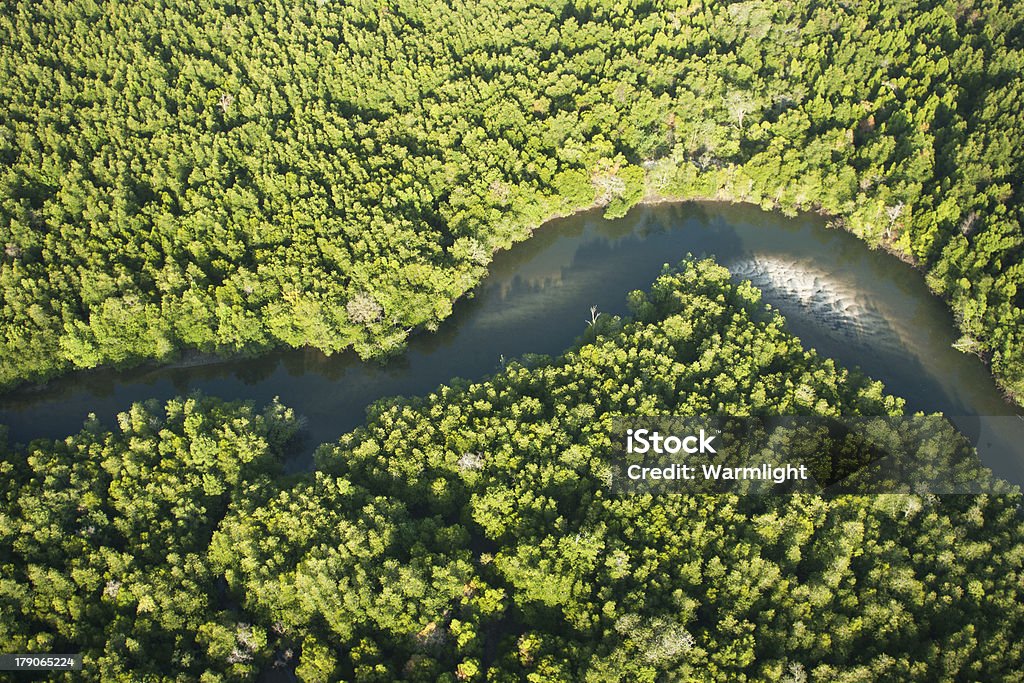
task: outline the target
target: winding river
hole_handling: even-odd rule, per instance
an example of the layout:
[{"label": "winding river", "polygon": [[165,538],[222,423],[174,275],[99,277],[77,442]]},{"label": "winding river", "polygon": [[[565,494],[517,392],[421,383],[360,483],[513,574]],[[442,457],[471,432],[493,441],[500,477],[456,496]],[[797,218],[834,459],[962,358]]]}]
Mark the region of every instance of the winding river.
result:
[{"label": "winding river", "polygon": [[277,351],[254,359],[223,360],[203,365],[78,373],[39,387],[24,388],[0,397],[0,424],[9,425],[11,441],[24,442],[36,437],[63,437],[78,430],[89,411],[108,424],[133,401],[168,398],[197,390],[228,399],[244,398],[264,403],[276,396],[308,419],[303,452],[288,464],[292,470],[309,466],[314,445],[332,440],[363,422],[366,406],[383,396],[424,394],[455,377],[476,379],[498,370],[503,361],[528,353],[559,354],[582,332],[592,304],[607,313],[626,313],[626,293],[649,287],[665,263],[677,263],[685,254],[712,255],[738,278],[749,279],[764,292],[764,300],[781,311],[805,345],[884,382],[888,391],[906,399],[909,410],[946,412],[977,444],[984,462],[1001,477],[1024,484],[1024,416],[1003,399],[981,360],[951,348],[958,335],[948,308],[928,291],[920,273],[888,254],[872,250],[851,234],[826,228],[824,219],[809,214],[793,219],[745,205],[689,202],[636,207],[626,218],[609,222],[593,211],[550,222],[523,243],[497,256],[474,297],[458,303],[453,314],[436,333],[415,335],[404,355],[385,365],[362,362],[352,352],[328,358],[312,350]]}]

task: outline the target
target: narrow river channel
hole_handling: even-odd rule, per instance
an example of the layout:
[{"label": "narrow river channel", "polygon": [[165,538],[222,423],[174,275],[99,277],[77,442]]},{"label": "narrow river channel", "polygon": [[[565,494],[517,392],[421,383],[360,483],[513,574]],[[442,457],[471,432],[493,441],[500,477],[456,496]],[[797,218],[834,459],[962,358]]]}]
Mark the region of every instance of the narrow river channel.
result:
[{"label": "narrow river channel", "polygon": [[676,263],[687,254],[711,256],[764,291],[764,300],[784,313],[791,329],[808,347],[884,382],[888,391],[906,399],[909,411],[940,411],[950,416],[977,443],[983,461],[1001,477],[1024,484],[1024,417],[1001,396],[981,360],[951,348],[958,336],[950,311],[926,289],[922,274],[888,254],[870,250],[863,242],[842,231],[828,229],[820,216],[789,218],[748,206],[711,203],[677,203],[636,207],[626,218],[609,222],[593,211],[549,222],[530,239],[497,256],[474,298],[457,303],[454,313],[436,333],[416,335],[406,353],[385,365],[362,362],[350,352],[329,358],[309,350],[278,351],[252,359],[225,360],[193,366],[122,371],[104,370],[70,375],[42,387],[27,387],[0,397],[0,424],[9,425],[11,441],[24,442],[37,437],[62,437],[77,431],[90,411],[108,425],[134,401],[167,398],[199,390],[210,395],[266,403],[276,396],[308,420],[304,452],[289,465],[293,469],[309,467],[313,446],[334,439],[362,422],[367,405],[385,396],[425,394],[454,377],[478,379],[499,369],[502,362],[527,353],[559,354],[582,333],[592,304],[604,313],[625,314],[627,292],[648,287],[666,263]]}]

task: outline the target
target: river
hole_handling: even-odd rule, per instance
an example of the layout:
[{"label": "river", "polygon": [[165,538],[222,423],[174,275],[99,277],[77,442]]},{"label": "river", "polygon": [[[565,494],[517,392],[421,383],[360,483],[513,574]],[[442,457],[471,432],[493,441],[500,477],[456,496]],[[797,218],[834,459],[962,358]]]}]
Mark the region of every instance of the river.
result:
[{"label": "river", "polygon": [[499,370],[503,361],[528,353],[559,354],[581,334],[593,304],[603,313],[626,314],[626,293],[648,288],[666,262],[674,264],[687,254],[713,256],[740,278],[751,279],[764,293],[764,300],[785,314],[790,329],[808,347],[884,382],[888,392],[905,398],[909,411],[944,411],[977,443],[982,459],[999,477],[1024,484],[1024,417],[1002,397],[981,360],[951,348],[958,335],[949,309],[926,288],[921,273],[886,253],[869,249],[864,242],[841,230],[828,229],[823,218],[811,214],[790,218],[746,205],[689,202],[638,206],[622,219],[608,222],[595,210],[555,220],[539,228],[530,239],[496,255],[489,274],[471,298],[459,302],[437,332],[416,334],[403,355],[383,365],[359,360],[352,352],[328,357],[314,350],[283,350],[248,359],[229,359],[188,367],[142,368],[124,371],[107,369],[68,375],[41,387],[25,387],[0,397],[0,424],[9,425],[11,441],[24,442],[37,437],[62,437],[77,431],[90,411],[108,425],[135,400],[164,399],[197,391],[228,399],[248,399],[263,405],[275,396],[307,419],[302,452],[288,464],[291,470],[309,467],[314,445],[332,440],[363,422],[367,405],[384,396],[425,394],[454,377],[477,379]]}]

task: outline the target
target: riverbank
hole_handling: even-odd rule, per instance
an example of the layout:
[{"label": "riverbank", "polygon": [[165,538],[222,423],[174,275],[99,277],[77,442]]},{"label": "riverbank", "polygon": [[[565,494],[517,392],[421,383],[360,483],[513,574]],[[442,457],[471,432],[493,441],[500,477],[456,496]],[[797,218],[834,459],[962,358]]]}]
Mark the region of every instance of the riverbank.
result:
[{"label": "riverbank", "polygon": [[[743,203],[693,202],[639,205],[624,219],[608,221],[596,209],[551,222],[528,239],[495,255],[486,279],[454,308],[453,314],[434,332],[413,334],[405,352],[385,363],[363,361],[350,351],[328,357],[315,350],[276,350],[248,358],[193,355],[174,364],[125,370],[100,369],[55,380],[43,390],[0,395],[0,423],[10,425],[13,442],[41,437],[61,438],[80,429],[86,415],[94,412],[103,424],[115,424],[116,415],[135,402],[197,393],[264,404],[276,397],[308,419],[306,462],[316,444],[328,442],[363,423],[368,406],[381,398],[427,394],[456,377],[480,379],[500,370],[502,360],[533,354],[556,356],[574,344],[585,331],[591,305],[606,315],[628,315],[627,294],[650,287],[666,263],[677,263],[685,254],[711,255],[738,273],[759,273],[762,301],[783,313],[787,325],[806,347],[884,383],[886,392],[908,399],[908,410],[963,415],[1016,415],[1015,409],[1002,398],[985,366],[975,357],[954,351],[957,332],[947,307],[930,292],[917,271],[842,230],[828,229],[826,218],[807,212],[793,219]],[[852,315],[856,324],[841,323]]]},{"label": "riverbank", "polygon": [[[247,362],[259,363],[259,359],[275,355],[301,354],[306,361],[329,365],[332,358],[311,346],[297,348],[269,347],[227,353],[183,350],[177,359],[167,362],[145,359],[113,368],[106,366],[74,371],[37,384],[26,384],[0,395],[8,400],[43,395],[68,382],[68,378],[80,377],[82,381],[126,373],[142,382],[147,376],[196,368],[215,368],[219,366],[233,366]],[[948,302],[931,288],[922,265],[909,258],[899,258],[899,252],[872,244],[837,222],[842,219],[822,209],[799,212],[792,218],[778,206],[769,211],[755,201],[739,198],[722,189],[713,195],[690,194],[681,196],[670,195],[649,189],[630,211],[668,207],[685,208],[687,204],[713,209],[718,205],[746,207],[764,212],[764,216],[787,220],[799,220],[800,213],[825,220],[824,227],[838,230],[855,238],[868,249],[877,250],[913,268],[931,295],[948,309]],[[555,210],[508,248],[494,251],[488,263],[488,274],[474,287],[455,301],[456,306],[466,305],[486,283],[495,260],[527,245],[546,232],[545,228],[562,221],[584,218],[601,209],[601,203],[594,202],[584,207]],[[356,354],[350,348],[336,355],[346,357],[352,362],[361,362],[384,366],[401,358],[401,354],[354,360]],[[1018,405],[994,373],[989,359],[982,354],[974,354],[983,362],[1009,404]],[[405,348],[420,339],[437,333],[418,327],[410,336]],[[957,347],[955,338],[950,344],[951,349]],[[617,220],[629,221],[628,217]]]},{"label": "riverbank", "polygon": [[[930,278],[927,266],[907,252],[898,248],[894,242],[883,240],[874,243],[851,229],[845,217],[819,206],[805,211],[820,216],[828,220],[828,227],[845,231],[860,240],[871,249],[880,250],[914,268],[920,275],[925,285],[934,296],[944,303],[956,320],[962,336],[951,346],[959,352],[975,356],[984,363],[1008,403],[1018,407],[1024,407],[1024,395],[1016,395],[1003,377],[994,372],[990,354],[978,348],[975,339],[970,345],[963,343],[971,338],[962,327],[962,320],[953,308],[951,299],[936,289]],[[665,195],[655,192],[646,193],[637,204],[651,206],[684,202],[720,202],[758,207],[766,211],[780,212],[784,215],[796,216],[798,212],[787,213],[777,201],[769,207],[760,202],[736,197],[724,189],[713,195],[694,194],[677,196]]]}]

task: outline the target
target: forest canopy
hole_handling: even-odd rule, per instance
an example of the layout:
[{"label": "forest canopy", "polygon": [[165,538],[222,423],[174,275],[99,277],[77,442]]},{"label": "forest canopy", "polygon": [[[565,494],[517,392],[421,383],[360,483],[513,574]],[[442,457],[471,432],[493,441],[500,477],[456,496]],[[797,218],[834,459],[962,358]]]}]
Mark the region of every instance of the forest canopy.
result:
[{"label": "forest canopy", "polygon": [[479,383],[454,382],[423,398],[381,401],[371,410],[366,424],[317,452],[319,470],[291,480],[270,478],[297,425],[293,414],[275,403],[261,413],[249,406],[196,398],[131,408],[112,432],[93,422],[66,440],[0,450],[0,639],[19,648],[82,649],[88,679],[242,681],[276,662],[293,666],[302,681],[652,681],[659,680],[852,681],[1020,680],[1024,656],[1024,524],[1018,516],[1019,496],[611,496],[605,479],[611,420],[621,414],[898,415],[903,406],[876,383],[801,348],[749,284],[732,284],[725,269],[703,260],[663,274],[649,291],[632,293],[633,320],[600,317],[576,347],[557,359],[528,358]]},{"label": "forest canopy", "polygon": [[311,346],[329,353],[352,347],[365,357],[394,352],[414,328],[433,328],[483,276],[494,251],[509,246],[551,216],[598,204],[615,217],[644,197],[706,197],[757,203],[770,209],[824,211],[872,245],[889,249],[922,266],[933,289],[948,299],[963,333],[957,348],[983,355],[1010,396],[1024,397],[1024,236],[1021,232],[1023,5],[1007,0],[860,2],[672,0],[668,2],[323,1],[239,3],[197,1],[92,2],[5,2],[0,17],[0,386],[46,378],[67,369],[171,358],[182,350],[254,352],[276,345]]}]

